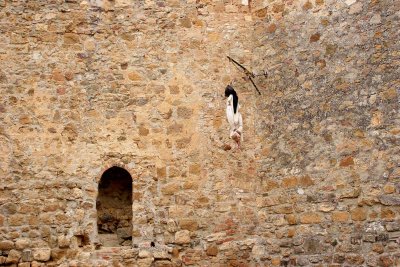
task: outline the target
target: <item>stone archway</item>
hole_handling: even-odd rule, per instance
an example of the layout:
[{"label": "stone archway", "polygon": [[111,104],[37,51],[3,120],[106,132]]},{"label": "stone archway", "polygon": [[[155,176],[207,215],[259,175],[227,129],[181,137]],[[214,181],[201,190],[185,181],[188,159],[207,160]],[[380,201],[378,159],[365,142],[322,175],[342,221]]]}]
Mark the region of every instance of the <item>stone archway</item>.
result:
[{"label": "stone archway", "polygon": [[120,246],[132,246],[132,178],[128,171],[120,167],[115,166],[106,170],[101,177],[98,187],[98,195],[96,203],[97,215],[97,226],[99,239],[102,244],[107,247]]}]

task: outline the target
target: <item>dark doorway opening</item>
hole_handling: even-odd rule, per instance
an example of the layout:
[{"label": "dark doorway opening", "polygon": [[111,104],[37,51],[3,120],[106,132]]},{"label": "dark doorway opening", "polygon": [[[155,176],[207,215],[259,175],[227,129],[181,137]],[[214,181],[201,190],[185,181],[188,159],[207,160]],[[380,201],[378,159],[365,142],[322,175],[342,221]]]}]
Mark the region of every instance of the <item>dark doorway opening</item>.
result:
[{"label": "dark doorway opening", "polygon": [[122,168],[113,166],[104,172],[100,180],[98,188],[98,195],[96,203],[97,211],[97,222],[99,239],[103,246],[109,247],[118,246],[132,246],[132,178],[128,171]]}]

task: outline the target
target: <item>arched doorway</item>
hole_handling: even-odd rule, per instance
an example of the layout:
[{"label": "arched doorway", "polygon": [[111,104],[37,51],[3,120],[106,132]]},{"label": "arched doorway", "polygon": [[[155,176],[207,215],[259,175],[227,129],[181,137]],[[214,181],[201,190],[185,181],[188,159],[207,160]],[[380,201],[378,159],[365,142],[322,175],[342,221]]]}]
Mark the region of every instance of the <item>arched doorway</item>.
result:
[{"label": "arched doorway", "polygon": [[132,242],[132,178],[128,171],[122,168],[114,166],[106,170],[101,177],[98,187],[98,195],[96,203],[97,213],[97,224],[100,243],[107,247],[120,246],[131,246]]}]

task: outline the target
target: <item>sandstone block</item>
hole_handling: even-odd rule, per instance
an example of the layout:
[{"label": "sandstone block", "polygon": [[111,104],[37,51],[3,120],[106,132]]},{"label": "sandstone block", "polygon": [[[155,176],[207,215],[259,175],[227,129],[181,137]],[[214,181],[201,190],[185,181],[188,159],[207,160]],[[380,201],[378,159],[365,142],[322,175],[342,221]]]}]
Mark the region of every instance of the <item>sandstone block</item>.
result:
[{"label": "sandstone block", "polygon": [[381,211],[381,215],[380,213],[382,219],[389,221],[393,221],[396,217],[396,212],[391,209],[386,207],[382,207]]},{"label": "sandstone block", "polygon": [[188,218],[184,218],[179,221],[179,225],[181,229],[186,230],[192,231],[192,232],[197,230],[198,228],[198,224],[197,220]]},{"label": "sandstone block", "polygon": [[234,5],[225,5],[225,12],[230,13],[237,13],[238,11],[238,7]]},{"label": "sandstone block", "polygon": [[147,258],[139,259],[137,262],[138,267],[150,267],[152,264],[154,260],[154,258],[150,257],[152,258]]},{"label": "sandstone block", "polygon": [[358,207],[351,210],[351,219],[357,221],[361,221],[366,220],[367,216],[367,212],[365,208],[362,207]]},{"label": "sandstone block", "polygon": [[282,182],[282,187],[288,188],[292,188],[297,186],[298,184],[298,182],[297,177],[286,177],[288,178],[284,178]]},{"label": "sandstone block", "polygon": [[314,33],[316,34],[311,35],[310,40],[310,42],[317,42],[320,38],[320,34],[318,33]]},{"label": "sandstone block", "polygon": [[[36,261],[32,261],[31,263],[31,267],[43,267],[45,266],[44,263],[43,263]],[[75,262],[71,261],[70,265],[71,267],[74,266],[78,267],[77,266],[79,265],[74,265],[74,263]]]},{"label": "sandstone block", "polygon": [[148,250],[140,250],[138,255],[140,259],[141,258],[152,258],[153,256],[153,254]]},{"label": "sandstone block", "polygon": [[18,251],[13,249],[9,251],[6,261],[7,264],[16,263],[18,263],[20,258],[21,258],[21,253]]},{"label": "sandstone block", "polygon": [[339,166],[343,167],[347,167],[353,165],[354,165],[354,161],[353,157],[349,156],[350,157],[346,157],[341,160]]},{"label": "sandstone block", "polygon": [[293,213],[293,209],[292,205],[288,204],[284,204],[286,205],[281,205],[275,206],[273,207],[273,211],[278,214],[288,214]]},{"label": "sandstone block", "polygon": [[164,260],[160,260],[162,261],[157,261],[154,263],[154,267],[172,267],[177,266],[177,265],[170,261]]},{"label": "sandstone block", "polygon": [[14,248],[14,242],[7,240],[3,240],[5,241],[0,241],[0,250],[5,251],[6,251],[10,250]]},{"label": "sandstone block", "polygon": [[307,187],[313,185],[314,185],[314,181],[313,180],[310,176],[306,175],[307,176],[303,176],[298,179],[299,186],[300,185],[304,187]]},{"label": "sandstone block", "polygon": [[344,222],[348,221],[348,220],[350,216],[351,215],[347,212],[343,211],[336,211],[338,212],[333,212],[331,216],[332,220],[336,222]]},{"label": "sandstone block", "polygon": [[211,245],[207,247],[206,251],[206,255],[211,256],[217,256],[218,254],[218,247],[215,245]]},{"label": "sandstone block", "polygon": [[273,23],[271,24],[267,27],[267,32],[270,33],[274,33],[275,32],[277,28],[276,24]]},{"label": "sandstone block", "polygon": [[393,185],[395,184],[389,183],[387,184],[383,187],[383,190],[385,194],[390,194],[395,193],[396,189],[397,188]]},{"label": "sandstone block", "polygon": [[357,2],[359,3],[356,3],[352,5],[351,6],[349,12],[350,15],[357,14],[361,12],[363,7],[363,3],[361,2]]},{"label": "sandstone block", "polygon": [[190,19],[191,18],[185,17],[181,19],[180,20],[180,25],[185,28],[191,28],[192,24],[192,23]]},{"label": "sandstone block", "polygon": [[382,254],[384,251],[384,246],[380,243],[375,243],[376,244],[373,244],[371,249],[373,250],[371,251],[377,252],[375,253]]},{"label": "sandstone block", "polygon": [[391,255],[382,255],[381,257],[380,255],[378,262],[378,266],[384,267],[388,267],[393,266],[394,262],[390,256]]},{"label": "sandstone block", "polygon": [[274,266],[279,266],[281,265],[281,261],[280,257],[273,257],[271,260],[271,265]]},{"label": "sandstone block", "polygon": [[31,263],[29,262],[21,262],[23,263],[19,263],[18,266],[19,267],[30,267],[31,265]]},{"label": "sandstone block", "polygon": [[162,251],[157,251],[157,250],[153,252],[153,255],[154,259],[158,260],[169,259],[171,258],[167,251],[161,250]]},{"label": "sandstone block", "polygon": [[297,224],[297,220],[296,216],[292,214],[287,214],[289,215],[285,215],[285,218],[289,225],[293,225]]},{"label": "sandstone block", "polygon": [[51,249],[49,248],[38,248],[33,250],[33,256],[34,260],[45,262],[50,260],[51,253]]},{"label": "sandstone block", "polygon": [[165,195],[172,195],[176,193],[180,190],[181,187],[179,183],[168,183],[170,184],[166,184],[161,190],[161,192]]},{"label": "sandstone block", "polygon": [[137,72],[136,71],[132,71],[128,73],[128,78],[132,81],[139,81],[143,79],[141,75]]},{"label": "sandstone block", "polygon": [[300,222],[304,224],[309,224],[320,223],[322,221],[323,217],[322,218],[321,214],[313,212],[307,212],[300,215]]},{"label": "sandstone block", "polygon": [[80,41],[79,35],[77,34],[70,33],[66,33],[64,36],[64,44],[70,45],[72,44],[79,43]]},{"label": "sandstone block", "polygon": [[201,173],[201,165],[199,164],[193,164],[189,166],[189,171],[191,174],[198,175]]},{"label": "sandstone block", "polygon": [[9,220],[9,225],[14,226],[20,226],[24,224],[25,224],[25,220],[26,216],[19,214],[17,214],[9,216],[8,222]]},{"label": "sandstone block", "polygon": [[185,244],[190,243],[191,238],[190,237],[190,232],[187,230],[182,230],[175,233],[175,243],[178,244]]},{"label": "sandstone block", "polygon": [[61,248],[67,248],[71,245],[70,244],[71,239],[64,235],[60,235],[59,237],[58,235],[58,246]]},{"label": "sandstone block", "polygon": [[267,252],[265,246],[261,245],[254,245],[252,249],[252,256],[255,258],[259,259],[263,259],[266,255]]},{"label": "sandstone block", "polygon": [[324,212],[329,212],[334,210],[335,208],[335,206],[333,204],[329,203],[325,203],[318,205],[318,210]]},{"label": "sandstone block", "polygon": [[25,238],[21,238],[16,240],[15,245],[18,250],[22,250],[29,247],[31,243],[30,239]]}]

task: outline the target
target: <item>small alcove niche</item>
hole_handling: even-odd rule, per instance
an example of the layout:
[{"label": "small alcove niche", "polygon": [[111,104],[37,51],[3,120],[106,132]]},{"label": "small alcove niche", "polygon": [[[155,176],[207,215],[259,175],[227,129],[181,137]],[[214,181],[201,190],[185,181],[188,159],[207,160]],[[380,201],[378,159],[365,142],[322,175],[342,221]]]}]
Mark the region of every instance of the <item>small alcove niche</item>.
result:
[{"label": "small alcove niche", "polygon": [[128,171],[122,168],[114,166],[106,170],[101,177],[98,187],[98,195],[96,203],[97,213],[97,224],[99,240],[104,247],[127,246],[132,246],[132,178]]}]

